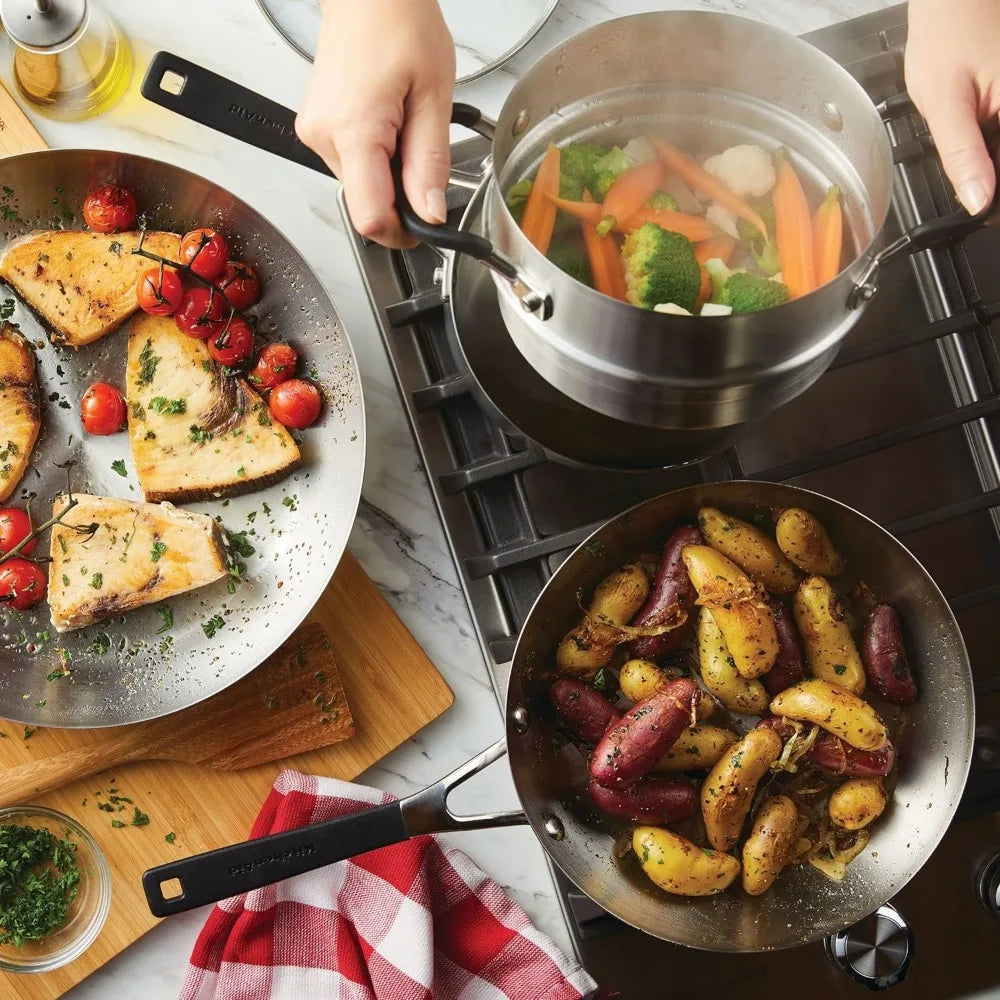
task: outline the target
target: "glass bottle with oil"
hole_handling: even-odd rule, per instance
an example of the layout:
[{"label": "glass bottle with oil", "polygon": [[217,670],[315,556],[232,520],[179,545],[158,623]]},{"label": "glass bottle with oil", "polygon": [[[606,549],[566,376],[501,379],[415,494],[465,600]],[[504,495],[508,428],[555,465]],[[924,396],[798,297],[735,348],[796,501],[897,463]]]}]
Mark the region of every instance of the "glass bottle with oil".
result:
[{"label": "glass bottle with oil", "polygon": [[123,95],[131,78],[132,60],[130,46],[116,23],[91,0],[0,0],[0,20],[14,44],[13,76],[19,94],[44,115],[63,120],[80,120],[98,115],[112,107]]}]

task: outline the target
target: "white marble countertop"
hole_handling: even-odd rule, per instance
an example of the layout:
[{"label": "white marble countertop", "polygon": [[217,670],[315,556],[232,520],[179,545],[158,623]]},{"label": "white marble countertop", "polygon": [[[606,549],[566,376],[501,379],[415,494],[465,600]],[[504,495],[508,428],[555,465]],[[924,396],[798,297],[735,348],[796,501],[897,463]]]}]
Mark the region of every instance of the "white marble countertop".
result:
[{"label": "white marble countertop", "polygon": [[[128,95],[105,116],[80,124],[55,123],[28,111],[50,146],[118,149],[164,159],[208,177],[257,207],[292,240],[326,283],[351,338],[363,376],[368,425],[368,455],[362,502],[350,547],[448,681],[456,695],[455,707],[359,780],[402,794],[436,779],[501,735],[501,715],[383,349],[336,210],[335,183],[150,106],[137,91],[152,52],[163,48],[202,64],[295,109],[300,104],[309,67],[271,28],[252,0],[101,0],[131,39],[136,64]],[[592,24],[614,16],[668,6],[729,11],[759,18],[800,33],[892,5],[888,0],[702,0],[680,4],[635,0],[561,0],[550,22],[510,65],[460,89],[458,97],[496,115],[513,80],[552,46]],[[206,913],[197,911],[170,919],[66,996],[74,1000],[93,1000],[113,996],[163,1000],[176,997],[190,949]],[[542,850],[526,829],[466,833],[454,840],[523,905],[539,927],[569,947]],[[516,803],[508,771],[501,761],[456,796],[455,806],[476,809],[513,807]],[[484,20],[493,16],[493,0],[463,0],[482,8]],[[9,52],[0,74],[9,83]]]}]

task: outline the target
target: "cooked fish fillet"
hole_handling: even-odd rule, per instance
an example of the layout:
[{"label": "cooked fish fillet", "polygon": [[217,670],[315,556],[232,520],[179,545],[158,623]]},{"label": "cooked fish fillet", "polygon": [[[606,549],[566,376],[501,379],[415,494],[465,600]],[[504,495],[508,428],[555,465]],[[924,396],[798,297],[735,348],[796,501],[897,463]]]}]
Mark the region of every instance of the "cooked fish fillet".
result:
[{"label": "cooked fish fillet", "polygon": [[[12,242],[0,253],[0,275],[52,330],[54,337],[75,348],[90,343],[110,333],[137,310],[136,286],[142,272],[157,265],[153,261],[131,252],[139,243],[140,233],[134,232],[106,235],[86,231],[54,230],[33,233]],[[169,259],[177,261],[180,239],[179,235],[149,230],[143,241],[143,248]]]},{"label": "cooked fish fillet", "polygon": [[[83,494],[72,494],[78,504],[67,512],[64,523],[52,526],[48,597],[53,625],[62,633],[210,584],[228,573],[214,520],[206,515],[180,510],[169,504],[149,504]],[[55,499],[52,516],[57,516],[69,506],[69,496],[61,495]]]},{"label": "cooked fish fillet", "polygon": [[266,402],[241,378],[227,375],[211,358],[204,342],[180,332],[172,319],[141,314],[133,322],[130,333],[126,376],[130,444],[140,484],[147,501],[170,500],[176,502],[242,493],[269,484],[298,464],[301,452],[285,427],[271,420]]},{"label": "cooked fish fillet", "polygon": [[26,470],[41,427],[41,412],[33,352],[19,332],[9,324],[4,323],[0,325],[0,502],[7,500],[16,488]]}]

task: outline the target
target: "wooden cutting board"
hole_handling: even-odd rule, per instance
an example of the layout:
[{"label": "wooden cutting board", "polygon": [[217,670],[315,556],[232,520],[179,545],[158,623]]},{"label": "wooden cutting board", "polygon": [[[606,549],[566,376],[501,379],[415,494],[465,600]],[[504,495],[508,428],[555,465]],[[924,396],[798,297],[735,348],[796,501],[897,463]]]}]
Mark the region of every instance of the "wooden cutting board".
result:
[{"label": "wooden cutting board", "polygon": [[[51,1000],[62,995],[147,932],[158,922],[149,912],[141,886],[141,873],[152,866],[244,839],[274,779],[284,767],[346,779],[355,777],[415,734],[453,704],[453,694],[421,649],[356,561],[348,552],[309,618],[322,624],[329,636],[357,732],[348,740],[283,761],[231,772],[175,763],[136,763],[88,778],[32,800],[72,815],[97,838],[112,871],[112,906],[107,922],[97,941],[76,962],[48,974],[16,976],[0,973],[0,997],[24,1000]],[[10,767],[85,745],[94,736],[86,730],[36,730],[25,739],[25,728],[0,721],[0,767]],[[38,132],[0,84],[0,156],[47,148]],[[112,787],[150,818],[147,826],[130,826],[131,811],[109,814],[96,806],[109,800]],[[261,706],[261,727],[273,725],[273,712]],[[113,829],[110,821],[119,816],[127,825]]]}]

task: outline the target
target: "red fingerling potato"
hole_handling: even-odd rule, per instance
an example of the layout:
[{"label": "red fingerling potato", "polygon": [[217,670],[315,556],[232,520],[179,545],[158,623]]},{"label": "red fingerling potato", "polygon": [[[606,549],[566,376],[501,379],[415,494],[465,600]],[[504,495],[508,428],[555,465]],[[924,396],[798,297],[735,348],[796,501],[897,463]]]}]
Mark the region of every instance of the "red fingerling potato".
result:
[{"label": "red fingerling potato", "polygon": [[772,697],[802,680],[804,676],[803,656],[800,642],[792,614],[785,605],[774,597],[768,596],[767,602],[772,614],[778,639],[778,653],[774,664],[771,669],[759,678],[767,692]]},{"label": "red fingerling potato", "polygon": [[[891,771],[896,761],[896,751],[892,743],[887,741],[883,747],[876,751],[864,751],[853,747],[831,733],[821,732],[810,750],[803,757],[831,774],[853,777],[883,777]],[[789,739],[794,732],[793,725],[778,716],[769,716],[762,719],[757,725],[775,729],[784,740]]]},{"label": "red fingerling potato", "polygon": [[633,643],[632,649],[635,656],[647,659],[655,659],[674,651],[689,632],[697,593],[688,575],[681,556],[684,546],[704,544],[700,531],[692,525],[683,525],[674,531],[666,542],[650,594],[646,602],[632,620],[631,626],[657,626],[668,620],[675,606],[679,605],[689,616],[685,625],[662,635],[640,638]]},{"label": "red fingerling potato", "polygon": [[889,702],[899,705],[908,705],[917,700],[917,687],[906,656],[898,614],[891,606],[883,604],[875,607],[866,620],[862,636],[861,653],[869,683]]},{"label": "red fingerling potato", "polygon": [[555,709],[577,736],[590,743],[598,743],[610,725],[621,719],[621,714],[609,700],[587,683],[573,678],[560,678],[549,688],[549,697]]},{"label": "red fingerling potato", "polygon": [[671,824],[688,818],[698,811],[698,795],[694,787],[682,779],[670,778],[644,777],[627,788],[607,788],[592,779],[588,786],[588,793],[593,801],[603,812],[638,823],[658,826]]},{"label": "red fingerling potato", "polygon": [[614,725],[606,731],[595,750],[590,763],[590,774],[599,784],[613,788],[621,788],[633,783],[653,768],[676,741],[682,730],[691,724],[702,693],[696,682],[689,678],[683,678],[659,688],[648,697],[635,705]]}]

